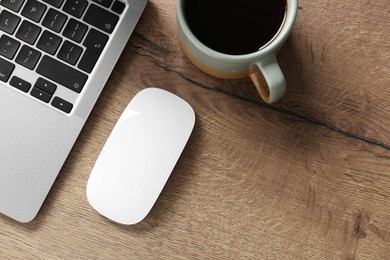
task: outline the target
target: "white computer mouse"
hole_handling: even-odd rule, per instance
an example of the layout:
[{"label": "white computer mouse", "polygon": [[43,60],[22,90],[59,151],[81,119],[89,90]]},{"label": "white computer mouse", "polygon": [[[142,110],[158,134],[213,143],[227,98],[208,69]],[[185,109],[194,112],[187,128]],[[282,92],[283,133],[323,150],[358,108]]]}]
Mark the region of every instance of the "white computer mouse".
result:
[{"label": "white computer mouse", "polygon": [[88,181],[86,194],[89,202],[94,209],[104,216],[116,222],[129,225],[137,223],[144,219],[152,208],[176,164],[189,138],[195,124],[195,113],[189,104],[174,94],[158,88],[147,88],[136,94],[128,105],[115,126],[97,160]]}]

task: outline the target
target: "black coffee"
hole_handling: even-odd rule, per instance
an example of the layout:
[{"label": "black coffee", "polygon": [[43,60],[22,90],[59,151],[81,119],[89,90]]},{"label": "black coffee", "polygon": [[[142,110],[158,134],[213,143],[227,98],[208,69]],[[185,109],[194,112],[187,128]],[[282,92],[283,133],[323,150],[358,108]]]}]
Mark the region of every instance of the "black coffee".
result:
[{"label": "black coffee", "polygon": [[251,53],[256,51],[269,42],[278,32],[283,22],[286,11],[286,0],[185,0],[185,16],[189,26],[194,35],[205,45],[214,50],[227,54],[239,55]]}]

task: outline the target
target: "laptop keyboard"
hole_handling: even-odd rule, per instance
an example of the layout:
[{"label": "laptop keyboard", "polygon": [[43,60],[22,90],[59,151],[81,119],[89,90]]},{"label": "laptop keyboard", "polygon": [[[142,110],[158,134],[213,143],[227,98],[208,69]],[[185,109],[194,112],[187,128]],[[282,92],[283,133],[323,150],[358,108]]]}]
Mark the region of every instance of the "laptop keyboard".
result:
[{"label": "laptop keyboard", "polygon": [[[124,10],[125,4],[118,0],[45,0],[41,1],[33,0],[0,0],[0,80],[21,91],[65,113],[71,113],[74,100],[68,100],[60,94],[65,91],[59,91],[62,87],[77,94],[81,93],[83,88],[95,66]],[[16,71],[18,65],[30,71],[28,77],[23,73],[23,69]],[[36,76],[31,77],[31,73]]]}]

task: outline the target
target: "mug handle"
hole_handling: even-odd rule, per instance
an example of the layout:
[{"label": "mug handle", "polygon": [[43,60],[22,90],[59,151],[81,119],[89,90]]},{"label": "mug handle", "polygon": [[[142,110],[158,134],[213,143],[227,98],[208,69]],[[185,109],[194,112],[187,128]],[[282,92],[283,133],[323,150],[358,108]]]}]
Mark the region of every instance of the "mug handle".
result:
[{"label": "mug handle", "polygon": [[262,58],[262,60],[255,62],[250,76],[257,90],[264,101],[268,103],[272,103],[280,99],[285,94],[286,90],[286,81],[274,54]]}]

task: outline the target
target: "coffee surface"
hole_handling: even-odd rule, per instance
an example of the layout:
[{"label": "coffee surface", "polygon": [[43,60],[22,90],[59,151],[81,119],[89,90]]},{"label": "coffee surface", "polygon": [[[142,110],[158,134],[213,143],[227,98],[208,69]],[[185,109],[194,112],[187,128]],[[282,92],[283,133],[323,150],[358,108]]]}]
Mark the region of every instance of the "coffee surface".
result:
[{"label": "coffee surface", "polygon": [[277,33],[282,25],[286,11],[286,0],[242,0],[238,1],[228,0],[185,0],[185,16],[191,31],[205,45],[212,49],[226,54],[241,55],[255,52],[268,43]]}]

